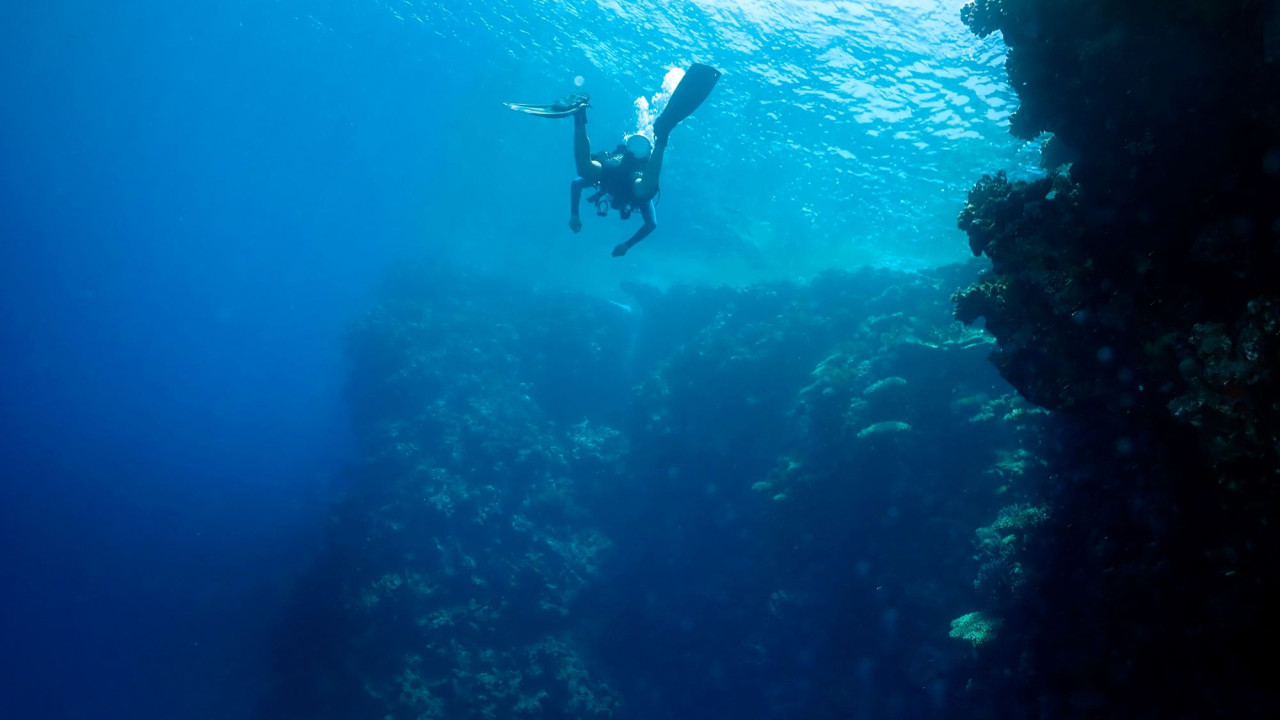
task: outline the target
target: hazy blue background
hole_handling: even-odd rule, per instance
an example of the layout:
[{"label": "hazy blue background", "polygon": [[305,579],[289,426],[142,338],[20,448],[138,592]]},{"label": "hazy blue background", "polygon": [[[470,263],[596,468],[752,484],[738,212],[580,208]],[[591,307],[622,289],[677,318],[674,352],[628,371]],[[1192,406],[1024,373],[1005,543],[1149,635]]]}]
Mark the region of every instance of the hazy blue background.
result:
[{"label": "hazy blue background", "polygon": [[[526,281],[613,294],[620,279],[714,283],[806,275],[824,267],[867,263],[913,267],[962,259],[968,252],[953,222],[967,188],[980,172],[1023,162],[1032,155],[1003,134],[1013,96],[1002,83],[1002,47],[970,37],[957,19],[961,0],[860,2],[375,2],[230,1],[200,4],[136,2],[7,3],[0,11],[0,574],[0,717],[83,718],[240,717],[248,710],[243,684],[260,682],[266,663],[265,633],[288,590],[291,572],[309,559],[348,448],[339,342],[345,324],[366,308],[390,263],[423,255],[476,265]],[[570,127],[502,111],[500,100],[549,101],[582,84],[594,97],[591,131],[598,146],[610,146],[635,124],[634,99],[655,92],[667,67],[707,61],[726,71],[712,100],[672,136],[657,233],[621,262],[607,252],[636,227],[588,215],[581,236],[566,231]]]}]

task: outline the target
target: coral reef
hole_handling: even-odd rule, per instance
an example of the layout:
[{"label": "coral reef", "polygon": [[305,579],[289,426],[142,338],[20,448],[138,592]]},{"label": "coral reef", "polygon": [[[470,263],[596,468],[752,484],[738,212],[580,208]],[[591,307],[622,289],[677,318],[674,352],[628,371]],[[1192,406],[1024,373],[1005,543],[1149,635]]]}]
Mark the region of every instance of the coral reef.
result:
[{"label": "coral reef", "polygon": [[[1280,387],[1274,374],[1279,316],[1273,283],[1279,269],[1280,195],[1280,69],[1265,49],[1276,5],[1272,2],[973,0],[963,10],[964,21],[980,36],[999,31],[1010,48],[1006,67],[1021,104],[1011,121],[1012,133],[1027,140],[1049,132],[1045,179],[1013,182],[1000,172],[978,180],[958,221],[975,253],[991,258],[991,272],[955,297],[957,318],[983,322],[1000,344],[992,362],[1026,399],[1056,412],[1044,500],[1050,516],[1013,540],[1018,558],[1012,566],[995,547],[981,551],[993,568],[980,582],[1003,597],[1007,630],[982,650],[969,679],[973,712],[989,717],[1024,717],[1034,708],[1101,717],[1250,717],[1279,701],[1261,669],[1280,634],[1264,608],[1273,596],[1280,549],[1267,518],[1275,511],[1274,469],[1280,464]],[[1010,566],[1034,576],[1034,593],[1020,581],[1009,588]]]},{"label": "coral reef", "polygon": [[[949,291],[973,273],[969,268],[916,277],[830,273],[805,286],[765,286],[727,302],[640,387],[632,438],[637,471],[662,502],[639,514],[661,513],[668,525],[661,551],[678,557],[685,548],[700,547],[706,555],[681,558],[679,571],[661,572],[662,585],[680,585],[697,576],[698,594],[723,598],[701,622],[711,626],[706,637],[741,635],[752,652],[717,655],[718,642],[706,641],[679,663],[663,655],[666,646],[638,637],[627,646],[656,662],[675,663],[678,675],[696,677],[709,665],[763,688],[778,716],[848,712],[863,706],[908,717],[939,710],[948,667],[964,652],[945,643],[950,618],[982,598],[971,590],[975,567],[969,540],[975,527],[1035,480],[999,468],[1033,449],[1042,415],[1012,396],[988,365],[989,339],[950,320]],[[847,672],[858,665],[875,678],[876,689],[851,687]],[[653,543],[650,525],[618,544]],[[701,597],[681,595],[679,606],[702,604]],[[1021,470],[1032,477],[1039,466],[1027,458]],[[799,641],[806,649],[804,662],[790,648]]]},{"label": "coral reef", "polygon": [[[577,386],[620,381],[611,350],[625,345],[624,323],[613,306],[584,298],[516,296],[493,280],[430,271],[393,275],[378,306],[352,328],[349,339],[353,365],[348,393],[365,460],[351,471],[352,492],[333,513],[329,558],[320,575],[330,577],[326,598],[347,642],[325,675],[341,674],[346,691],[310,716],[365,716],[391,719],[533,717],[593,718],[613,716],[618,694],[586,668],[567,619],[581,592],[591,584],[611,546],[607,535],[585,517],[582,505],[604,476],[615,474],[627,451],[618,431],[599,421],[580,421],[580,396],[548,392],[571,376]],[[306,698],[325,697],[312,686],[291,695],[292,717]]]},{"label": "coral reef", "polygon": [[[526,290],[436,268],[393,275],[377,306],[351,328],[349,401],[363,459],[349,473],[350,493],[333,512],[325,561],[302,587],[281,643],[279,683],[264,706],[263,717],[489,718],[494,717],[621,718],[698,716],[821,717],[863,712],[914,718],[939,711],[949,692],[948,673],[973,650],[946,638],[951,618],[978,605],[995,618],[1002,603],[974,587],[973,528],[989,522],[1001,505],[1024,504],[1043,466],[1037,447],[1043,415],[1017,398],[986,361],[992,340],[952,319],[951,294],[977,275],[973,265],[920,274],[882,272],[828,273],[805,283],[774,283],[740,290],[630,287],[631,311],[597,298]],[[1008,512],[991,526],[1014,535]]]}]

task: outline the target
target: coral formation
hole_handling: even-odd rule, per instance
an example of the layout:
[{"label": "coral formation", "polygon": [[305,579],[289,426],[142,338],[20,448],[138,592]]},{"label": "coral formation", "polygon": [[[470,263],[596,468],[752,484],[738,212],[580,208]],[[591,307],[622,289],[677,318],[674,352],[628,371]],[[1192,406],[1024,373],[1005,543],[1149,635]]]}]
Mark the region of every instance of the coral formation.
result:
[{"label": "coral formation", "polygon": [[[993,717],[1022,717],[1037,706],[1118,717],[1244,717],[1278,701],[1262,669],[1280,633],[1263,609],[1273,595],[1280,546],[1266,518],[1275,511],[1274,469],[1280,462],[1280,387],[1274,374],[1280,317],[1274,291],[1280,190],[1280,66],[1268,58],[1264,37],[1274,2],[1183,0],[1162,3],[1036,0],[971,0],[963,19],[980,36],[1000,31],[1009,47],[1007,70],[1020,101],[1010,132],[1028,140],[1049,132],[1044,179],[1013,182],[1000,172],[978,180],[958,221],[975,253],[991,258],[991,272],[955,297],[957,317],[969,323],[982,319],[999,344],[993,363],[1024,397],[1054,412],[1054,446],[1044,493],[1051,515],[1014,539],[1019,559],[1012,566],[994,546],[982,552],[992,569],[979,583],[1002,597],[1010,627],[970,672],[973,710]],[[1035,575],[1035,593],[1009,583],[1011,566]]]},{"label": "coral formation", "polygon": [[1026,586],[1028,569],[1024,563],[1028,533],[1048,520],[1048,509],[1023,503],[1002,508],[994,522],[976,530],[977,553],[975,559],[980,565],[973,585],[995,608],[1004,609],[1017,600]]},{"label": "coral formation", "polygon": [[[920,715],[942,701],[949,669],[971,651],[946,642],[947,621],[986,598],[973,588],[972,528],[989,521],[1000,505],[1023,502],[1041,467],[1033,445],[1040,422],[985,363],[991,340],[951,319],[951,293],[976,275],[970,265],[927,273],[827,273],[807,283],[773,283],[741,290],[631,287],[633,313],[593,297],[535,292],[439,269],[394,275],[375,308],[351,328],[348,396],[364,459],[350,471],[350,494],[334,511],[325,561],[300,594],[281,662],[285,671],[263,716],[422,718],[695,716],[709,706],[722,715],[776,718],[844,713],[866,703],[880,714]],[[861,662],[878,692],[857,691],[848,685],[849,668]]]},{"label": "coral formation", "polygon": [[951,621],[950,638],[968,640],[976,648],[989,642],[995,638],[1002,624],[1001,620],[981,612],[972,612]]}]

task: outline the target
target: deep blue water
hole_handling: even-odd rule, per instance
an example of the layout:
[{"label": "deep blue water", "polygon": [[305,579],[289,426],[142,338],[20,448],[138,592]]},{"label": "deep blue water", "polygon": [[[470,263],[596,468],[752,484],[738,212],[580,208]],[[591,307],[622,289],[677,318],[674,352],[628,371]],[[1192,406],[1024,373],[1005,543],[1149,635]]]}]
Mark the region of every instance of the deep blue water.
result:
[{"label": "deep blue water", "polygon": [[[1001,47],[969,36],[957,19],[959,0],[841,4],[681,2],[653,10],[610,3],[227,2],[195,6],[144,1],[129,3],[10,3],[0,13],[0,528],[5,593],[0,594],[0,716],[60,718],[243,717],[249,702],[224,690],[262,682],[267,654],[265,635],[288,594],[292,573],[311,559],[342,464],[353,456],[343,396],[342,332],[369,305],[388,266],[407,258],[448,258],[530,282],[613,294],[620,279],[711,284],[796,276],[865,263],[912,268],[960,260],[968,253],[953,218],[977,171],[1019,163],[1021,148],[1004,134],[1013,95],[1002,84]],[[661,229],[623,262],[607,257],[623,226],[591,217],[581,237],[564,232],[563,197],[571,171],[568,128],[501,111],[502,100],[545,101],[565,93],[580,75],[594,98],[592,129],[602,145],[634,124],[632,100],[655,92],[666,69],[697,59],[726,70],[716,96],[674,137],[664,181]]]},{"label": "deep blue water", "polygon": [[[4,663],[0,713],[8,717],[231,717],[239,700],[211,694],[227,679],[260,671],[263,629],[282,592],[282,570],[306,557],[347,440],[340,397],[339,334],[392,257],[417,251],[406,218],[439,176],[414,170],[431,164],[428,147],[409,158],[390,150],[397,135],[432,127],[421,95],[396,92],[406,58],[367,42],[360,50],[299,20],[282,4],[232,3],[198,8],[151,2],[118,7],[89,3],[5,8],[2,86],[2,300],[3,526],[7,590],[3,600]],[[359,36],[383,16],[351,11],[344,32]]]}]

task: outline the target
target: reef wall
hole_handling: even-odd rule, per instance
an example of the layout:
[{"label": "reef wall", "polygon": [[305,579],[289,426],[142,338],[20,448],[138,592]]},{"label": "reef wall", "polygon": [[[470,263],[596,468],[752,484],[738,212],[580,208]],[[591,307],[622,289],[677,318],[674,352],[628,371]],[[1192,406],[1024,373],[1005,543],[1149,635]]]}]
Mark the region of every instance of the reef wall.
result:
[{"label": "reef wall", "polygon": [[987,363],[991,339],[952,320],[951,293],[977,276],[975,267],[957,267],[923,275],[882,272],[830,273],[807,283],[777,283],[743,290],[629,287],[633,302],[625,306],[586,296],[536,292],[442,269],[398,272],[350,335],[350,405],[364,454],[349,473],[350,492],[332,514],[324,560],[304,582],[278,639],[275,685],[263,703],[262,717],[365,718],[943,717],[961,688],[951,681],[999,631],[999,614],[1022,593],[1024,535],[1043,520],[1029,493],[1043,470],[1038,444],[1044,413],[1019,400]]},{"label": "reef wall", "polygon": [[1026,398],[1056,412],[1047,499],[1051,518],[1028,539],[1033,590],[1009,611],[1002,639],[983,648],[966,701],[982,717],[1250,717],[1270,715],[1279,697],[1264,668],[1278,638],[1274,615],[1279,548],[1272,520],[1280,456],[1280,396],[1274,371],[1280,356],[1280,300],[1275,283],[1280,262],[1280,69],[1276,58],[1277,4],[1268,0],[1072,0],[973,0],[963,10],[965,22],[980,36],[999,31],[1010,48],[1006,68],[1022,103],[1010,122],[1012,133],[1027,140],[1051,132],[1043,154],[1046,179],[1013,183],[1001,172],[978,181],[959,220],[974,253],[991,258],[992,271],[956,296],[957,316],[968,323],[981,318],[1000,344],[993,363]]}]

